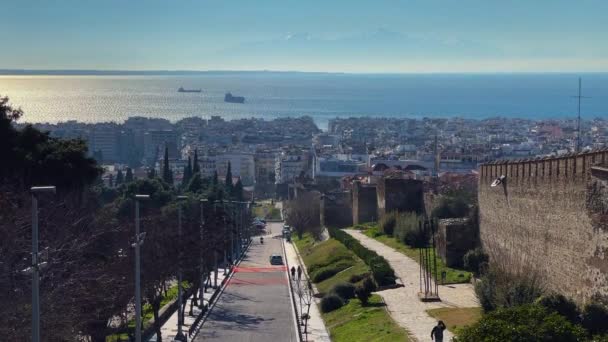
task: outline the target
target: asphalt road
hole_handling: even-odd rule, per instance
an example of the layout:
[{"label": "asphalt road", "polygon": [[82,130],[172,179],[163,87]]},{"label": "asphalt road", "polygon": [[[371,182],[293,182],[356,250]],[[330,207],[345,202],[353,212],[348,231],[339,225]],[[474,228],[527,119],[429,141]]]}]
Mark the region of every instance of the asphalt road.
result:
[{"label": "asphalt road", "polygon": [[264,238],[264,244],[260,244],[259,237],[255,237],[249,251],[210,313],[195,341],[272,341],[281,342],[298,341],[289,291],[288,280],[285,266],[270,266],[269,258],[272,253],[277,253],[283,255],[280,236],[282,227],[282,223],[269,223],[267,227],[268,234]]}]

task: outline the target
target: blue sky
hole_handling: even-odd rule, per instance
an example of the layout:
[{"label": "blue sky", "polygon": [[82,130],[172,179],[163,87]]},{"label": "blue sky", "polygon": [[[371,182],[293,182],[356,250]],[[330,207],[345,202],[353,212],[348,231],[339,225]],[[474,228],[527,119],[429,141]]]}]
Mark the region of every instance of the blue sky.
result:
[{"label": "blue sky", "polygon": [[350,1],[284,0],[280,1],[252,0],[212,1],[100,0],[94,1],[0,0],[3,15],[0,21],[0,68],[52,69],[193,70],[282,70],[360,72],[483,72],[608,71],[608,0],[524,0],[494,1],[490,0]]}]

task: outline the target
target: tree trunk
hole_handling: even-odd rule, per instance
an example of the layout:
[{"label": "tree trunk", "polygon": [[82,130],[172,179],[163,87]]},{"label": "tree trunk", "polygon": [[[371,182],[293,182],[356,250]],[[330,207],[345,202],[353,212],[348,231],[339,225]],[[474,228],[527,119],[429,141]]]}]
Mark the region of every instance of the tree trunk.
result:
[{"label": "tree trunk", "polygon": [[154,320],[154,325],[157,337],[157,342],[162,342],[162,338],[161,327],[159,319],[160,301],[159,299],[158,301],[154,301],[153,306],[152,304]]},{"label": "tree trunk", "polygon": [[98,321],[92,322],[87,325],[88,327],[88,331],[91,341],[92,342],[105,342],[106,340],[107,326],[107,321],[100,321],[102,320]]}]

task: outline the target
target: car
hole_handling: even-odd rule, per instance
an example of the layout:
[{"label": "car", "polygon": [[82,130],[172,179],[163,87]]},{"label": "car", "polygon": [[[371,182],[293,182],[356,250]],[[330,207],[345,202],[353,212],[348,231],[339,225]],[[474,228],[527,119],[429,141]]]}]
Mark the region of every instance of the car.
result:
[{"label": "car", "polygon": [[273,265],[283,265],[283,259],[281,255],[277,254],[272,254],[270,257],[270,264]]}]

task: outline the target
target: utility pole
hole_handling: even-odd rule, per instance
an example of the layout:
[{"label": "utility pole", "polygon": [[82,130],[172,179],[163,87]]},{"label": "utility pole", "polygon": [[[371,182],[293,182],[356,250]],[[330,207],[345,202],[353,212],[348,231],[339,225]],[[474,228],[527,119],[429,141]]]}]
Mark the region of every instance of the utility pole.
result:
[{"label": "utility pole", "polygon": [[149,199],[149,195],[136,194],[135,197],[135,240],[132,245],[135,249],[135,295],[136,317],[136,342],[142,342],[142,330],[141,313],[142,309],[141,302],[141,289],[140,248],[144,241],[145,233],[140,233],[140,200],[145,200]]},{"label": "utility pole", "polygon": [[201,255],[200,262],[200,284],[199,288],[200,306],[201,309],[204,308],[204,296],[205,288],[204,284],[205,280],[205,276],[204,256],[203,246],[204,238],[204,227],[205,223],[204,212],[204,206],[208,199],[200,199],[201,224],[200,233],[201,248],[200,255]]},{"label": "utility pole", "polygon": [[582,80],[579,76],[578,83],[578,95],[573,97],[578,99],[578,106],[577,127],[577,138],[575,148],[576,148],[576,152],[580,152],[581,146],[581,99],[585,98],[589,98],[590,97],[583,96],[582,93]]},{"label": "utility pole", "polygon": [[187,340],[186,336],[182,333],[183,317],[183,307],[182,303],[183,299],[182,282],[182,259],[183,261],[182,252],[182,206],[181,201],[187,200],[189,198],[186,196],[177,196],[178,204],[178,270],[178,321],[177,326],[178,330],[174,340],[179,341],[186,342]]},{"label": "utility pole", "polygon": [[38,194],[43,193],[56,193],[56,186],[41,186],[39,187],[31,187],[32,211],[32,252],[31,266],[29,270],[25,270],[26,273],[31,271],[32,277],[32,342],[40,342],[40,307],[39,294],[40,268],[44,265],[39,260],[39,246],[38,205]]}]

